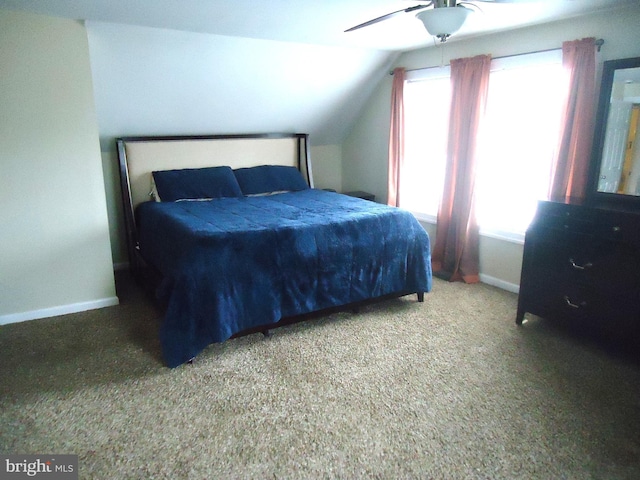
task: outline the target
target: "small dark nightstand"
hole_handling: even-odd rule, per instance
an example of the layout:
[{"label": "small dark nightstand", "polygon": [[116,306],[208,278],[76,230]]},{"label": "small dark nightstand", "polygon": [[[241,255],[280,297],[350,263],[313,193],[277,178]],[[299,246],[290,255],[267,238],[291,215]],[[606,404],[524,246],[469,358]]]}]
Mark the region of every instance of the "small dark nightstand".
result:
[{"label": "small dark nightstand", "polygon": [[375,201],[375,195],[364,191],[351,191],[347,192],[342,192],[346,195],[360,198],[371,201]]}]

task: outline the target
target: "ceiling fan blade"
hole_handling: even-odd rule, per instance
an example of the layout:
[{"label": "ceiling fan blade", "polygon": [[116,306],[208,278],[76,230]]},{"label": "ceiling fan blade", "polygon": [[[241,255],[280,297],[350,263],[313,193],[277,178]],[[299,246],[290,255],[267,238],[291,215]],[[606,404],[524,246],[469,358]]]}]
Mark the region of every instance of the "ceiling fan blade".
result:
[{"label": "ceiling fan blade", "polygon": [[542,1],[552,1],[550,0],[469,0],[470,2],[493,3],[539,3]]},{"label": "ceiling fan blade", "polygon": [[434,2],[429,2],[428,4],[418,5],[390,13],[373,19],[345,30],[345,33],[349,32],[380,22],[405,13],[408,13],[430,7]]}]

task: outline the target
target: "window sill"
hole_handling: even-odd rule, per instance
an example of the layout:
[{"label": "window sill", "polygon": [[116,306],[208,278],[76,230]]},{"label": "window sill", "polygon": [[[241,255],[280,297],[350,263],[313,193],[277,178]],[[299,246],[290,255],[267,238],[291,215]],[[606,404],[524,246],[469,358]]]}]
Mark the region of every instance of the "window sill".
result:
[{"label": "window sill", "polygon": [[415,218],[420,221],[426,223],[435,224],[433,225],[437,224],[437,217],[432,215],[427,214],[413,211],[411,211]]},{"label": "window sill", "polygon": [[[488,229],[480,228],[480,236],[499,240],[516,244],[523,245],[525,236],[523,233],[511,232],[492,229]],[[437,225],[437,218],[436,216],[418,212],[411,212],[419,221],[430,224]]]},{"label": "window sill", "polygon": [[480,228],[480,236],[491,238],[512,243],[522,245],[524,244],[524,234],[520,233],[503,231],[497,230],[486,229]]}]

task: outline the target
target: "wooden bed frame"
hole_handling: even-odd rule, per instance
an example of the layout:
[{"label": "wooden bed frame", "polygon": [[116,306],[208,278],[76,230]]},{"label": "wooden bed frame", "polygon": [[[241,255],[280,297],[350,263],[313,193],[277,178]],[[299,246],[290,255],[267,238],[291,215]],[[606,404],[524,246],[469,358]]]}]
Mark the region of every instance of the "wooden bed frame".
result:
[{"label": "wooden bed frame", "polygon": [[[314,187],[313,177],[310,159],[308,135],[299,133],[272,133],[264,134],[206,135],[176,136],[148,136],[124,137],[116,139],[126,231],[126,240],[131,272],[138,283],[154,296],[163,278],[159,271],[145,261],[141,253],[136,218],[136,207],[142,203],[152,200],[152,172],[159,170],[228,166],[233,169],[266,165],[292,166],[297,168],[310,187]],[[346,310],[357,311],[360,306],[386,299],[417,293],[419,303],[424,301],[424,291],[411,290],[399,292],[283,318],[275,322],[248,328],[232,334],[232,338],[258,332],[268,335],[271,329],[337,311]]]},{"label": "wooden bed frame", "polygon": [[314,185],[308,143],[308,134],[296,133],[269,133],[261,134],[205,135],[175,136],[147,136],[125,137],[116,139],[126,232],[126,242],[131,272],[139,280],[146,276],[145,263],[140,256],[135,216],[135,209],[140,203],[150,200],[152,171],[215,166],[228,166],[235,168],[251,167],[265,164],[291,166],[298,168],[312,189]]}]

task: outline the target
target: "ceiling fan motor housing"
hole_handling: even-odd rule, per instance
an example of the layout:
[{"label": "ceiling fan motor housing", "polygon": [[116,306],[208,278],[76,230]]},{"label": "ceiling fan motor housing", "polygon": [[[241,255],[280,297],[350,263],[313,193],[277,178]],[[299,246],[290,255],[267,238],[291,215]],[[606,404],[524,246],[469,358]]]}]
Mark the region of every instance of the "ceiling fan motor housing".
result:
[{"label": "ceiling fan motor housing", "polygon": [[416,17],[423,23],[425,28],[429,34],[438,38],[443,42],[449,37],[460,29],[466,20],[467,16],[471,13],[471,10],[463,7],[459,8],[447,8],[456,6],[456,0],[434,0],[434,9],[423,10],[416,14]]}]

